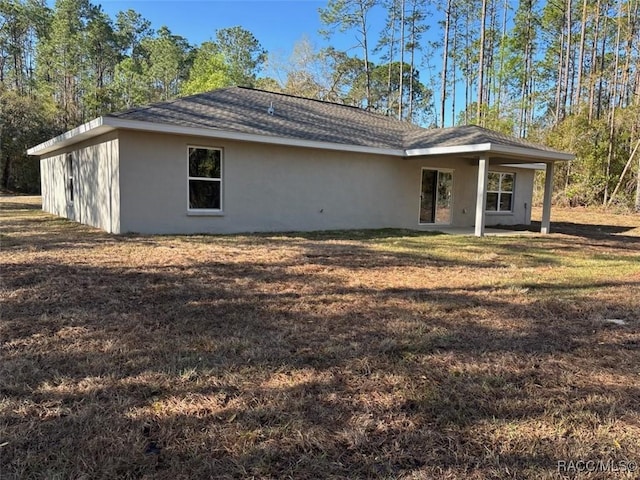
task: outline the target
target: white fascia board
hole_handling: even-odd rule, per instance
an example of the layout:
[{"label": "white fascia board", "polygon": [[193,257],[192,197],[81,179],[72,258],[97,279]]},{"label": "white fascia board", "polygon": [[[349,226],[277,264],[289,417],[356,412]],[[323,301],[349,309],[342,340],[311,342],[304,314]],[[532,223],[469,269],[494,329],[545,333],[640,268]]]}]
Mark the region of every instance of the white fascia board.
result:
[{"label": "white fascia board", "polygon": [[532,148],[522,147],[517,147],[505,145],[495,145],[491,144],[491,152],[494,153],[503,154],[509,156],[516,156],[528,158],[532,157],[537,159],[553,161],[570,161],[575,159],[575,155],[557,151],[549,151]]},{"label": "white fascia board", "polygon": [[566,153],[542,150],[524,147],[516,147],[498,144],[486,143],[481,144],[476,144],[418,149],[406,150],[406,157],[421,156],[443,155],[466,154],[476,154],[485,153],[526,158],[529,164],[532,158],[543,160],[556,161],[569,161],[575,159],[575,155]]},{"label": "white fascia board", "polygon": [[392,149],[335,143],[330,142],[296,139],[290,138],[213,129],[207,128],[193,127],[114,118],[105,116],[105,124],[115,128],[152,132],[197,136],[221,139],[290,146],[362,153],[403,157],[406,151],[399,149]]},{"label": "white fascia board", "polygon": [[31,148],[27,150],[27,155],[43,155],[50,152],[71,144],[105,133],[114,129],[106,125],[104,121],[105,117],[99,117],[86,123]]},{"label": "white fascia board", "polygon": [[503,167],[516,168],[525,169],[538,170],[542,170],[542,171],[546,169],[546,164],[544,163],[522,163],[520,164],[509,163],[505,164],[501,164],[499,165]]},{"label": "white fascia board", "polygon": [[436,147],[406,150],[406,157],[423,156],[446,155],[469,153],[481,153],[490,151],[491,147],[491,143],[483,143],[485,144],[465,145],[441,147]]}]

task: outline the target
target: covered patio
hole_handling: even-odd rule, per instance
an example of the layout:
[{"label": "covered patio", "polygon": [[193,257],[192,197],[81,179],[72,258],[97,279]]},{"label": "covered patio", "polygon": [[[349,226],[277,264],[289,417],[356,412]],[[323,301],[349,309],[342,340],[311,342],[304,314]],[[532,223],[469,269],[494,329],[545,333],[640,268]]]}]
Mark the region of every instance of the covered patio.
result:
[{"label": "covered patio", "polygon": [[[460,127],[433,132],[427,142],[423,137],[416,149],[407,149],[406,158],[421,156],[466,158],[477,167],[477,189],[476,194],[474,235],[480,237],[490,234],[504,234],[504,230],[486,228],[486,218],[488,177],[490,166],[502,166],[525,167],[545,171],[543,206],[540,233],[545,234],[550,233],[550,224],[554,169],[557,162],[571,161],[575,159],[575,155],[532,143],[493,131],[473,126],[475,127]],[[438,230],[462,233],[467,229],[450,228],[444,227]]]}]

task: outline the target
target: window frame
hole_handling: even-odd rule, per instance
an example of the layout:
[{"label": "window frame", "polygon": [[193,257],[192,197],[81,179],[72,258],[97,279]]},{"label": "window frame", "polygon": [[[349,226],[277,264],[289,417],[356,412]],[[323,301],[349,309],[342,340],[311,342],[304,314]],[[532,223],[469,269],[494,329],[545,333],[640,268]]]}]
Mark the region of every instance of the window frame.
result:
[{"label": "window frame", "polygon": [[[422,166],[420,170],[419,191],[418,189],[419,194],[418,223],[419,226],[449,226],[453,224],[453,218],[455,183],[455,169],[447,168],[440,168],[428,166]],[[438,215],[434,215],[434,222],[422,222],[420,216],[422,205],[422,179],[424,170],[435,171],[436,173],[436,185],[438,182],[440,173],[447,173],[451,174],[451,192],[449,221],[446,223],[439,223],[435,221],[437,216]],[[436,196],[436,203],[435,208],[437,212],[437,193]]]},{"label": "window frame", "polygon": [[65,155],[65,195],[68,206],[73,206],[75,198],[75,194],[74,187],[75,189],[74,180],[75,176],[74,171],[74,164],[75,162],[73,152],[70,152]]},{"label": "window frame", "polygon": [[[495,174],[499,175],[498,186],[498,190],[489,190],[487,180],[487,187],[486,194],[487,198],[490,193],[497,194],[496,210],[490,210],[486,208],[485,212],[489,214],[509,214],[514,212],[515,189],[516,183],[516,172],[489,171],[488,174]],[[506,210],[501,209],[501,202],[502,194],[510,194],[511,196],[510,208]],[[503,190],[502,185],[503,177],[509,175],[512,177],[512,187],[511,191]]]},{"label": "window frame", "polygon": [[[187,214],[196,216],[201,215],[222,215],[224,210],[224,149],[221,147],[202,145],[196,145],[188,144],[186,150],[187,185]],[[192,177],[190,174],[189,155],[191,149],[201,149],[218,151],[220,156],[220,174],[219,178],[213,177]],[[192,180],[199,181],[203,181],[218,182],[220,186],[220,208],[216,209],[206,208],[190,208],[190,183]]]}]

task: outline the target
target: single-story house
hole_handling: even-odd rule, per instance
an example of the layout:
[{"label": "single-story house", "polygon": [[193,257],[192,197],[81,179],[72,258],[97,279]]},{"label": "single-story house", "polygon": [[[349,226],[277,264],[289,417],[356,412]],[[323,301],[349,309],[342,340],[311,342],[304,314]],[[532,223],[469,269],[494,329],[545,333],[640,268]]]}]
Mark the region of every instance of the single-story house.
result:
[{"label": "single-story house", "polygon": [[28,154],[40,156],[43,210],[114,233],[223,233],[396,227],[416,230],[475,226],[475,235],[483,236],[485,225],[530,224],[534,169],[546,167],[542,233],[549,232],[553,167],[555,162],[571,160],[574,156],[475,126],[428,129],[353,107],[253,89],[232,87],[136,108],[98,118],[28,150]]}]

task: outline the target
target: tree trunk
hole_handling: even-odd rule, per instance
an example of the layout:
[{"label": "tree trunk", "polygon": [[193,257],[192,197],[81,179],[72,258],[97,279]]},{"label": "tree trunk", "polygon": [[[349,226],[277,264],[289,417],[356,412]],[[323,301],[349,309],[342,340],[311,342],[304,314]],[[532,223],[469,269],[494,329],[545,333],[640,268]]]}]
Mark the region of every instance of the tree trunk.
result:
[{"label": "tree trunk", "polygon": [[471,102],[472,88],[471,62],[470,55],[471,55],[470,48],[470,32],[471,14],[468,4],[465,10],[466,21],[465,26],[465,68],[465,109],[464,111],[465,125],[468,125],[470,120],[469,115],[469,107]]},{"label": "tree trunk", "polygon": [[398,119],[402,121],[403,111],[403,87],[404,83],[403,74],[404,59],[405,41],[405,0],[401,0],[400,42],[400,57],[399,80],[399,92]]},{"label": "tree trunk", "polygon": [[385,115],[389,115],[392,109],[391,106],[391,100],[392,92],[391,88],[392,82],[392,65],[394,57],[395,49],[395,30],[397,17],[396,16],[396,10],[395,5],[392,5],[391,20],[391,35],[390,39],[388,59],[387,86],[387,102]]},{"label": "tree trunk", "polygon": [[590,75],[589,84],[589,108],[588,119],[589,125],[593,120],[594,114],[595,84],[596,86],[595,75],[597,70],[596,66],[597,60],[597,53],[599,37],[600,21],[600,0],[598,0],[596,4],[596,10],[594,14],[595,24],[595,29],[591,49]]},{"label": "tree trunk", "polygon": [[[452,77],[453,77],[451,82],[452,86],[451,93],[451,126],[455,125],[456,121],[455,113],[456,103],[457,77],[457,57],[454,52],[457,52],[458,37],[457,39],[457,16],[454,16],[453,48],[454,55],[452,57]],[[444,127],[444,120],[443,125]]]},{"label": "tree trunk", "polygon": [[615,132],[615,124],[616,104],[618,84],[619,53],[622,19],[622,1],[620,0],[618,13],[616,41],[615,46],[615,58],[611,81],[612,85],[610,95],[610,107],[608,148],[605,175],[604,199],[603,204],[607,206],[608,200],[608,195],[609,191],[608,187],[612,164],[615,154],[614,146]]},{"label": "tree trunk", "polygon": [[482,0],[481,18],[480,20],[481,24],[478,69],[477,105],[476,119],[476,123],[482,127],[484,123],[482,117],[484,96],[483,95],[484,87],[484,73],[485,51],[486,20],[487,0]]},{"label": "tree trunk", "polygon": [[565,40],[564,31],[561,32],[560,44],[558,52],[558,70],[556,87],[555,100],[554,125],[557,126],[560,122],[562,118],[561,109],[562,90],[563,80],[563,72],[564,44]]},{"label": "tree trunk", "polygon": [[567,0],[566,9],[566,17],[567,21],[566,30],[566,48],[564,62],[565,62],[564,69],[564,77],[563,94],[561,102],[562,114],[561,119],[565,117],[567,109],[567,103],[569,103],[568,108],[569,113],[571,113],[571,99],[568,97],[569,93],[570,77],[574,77],[571,73],[571,61],[572,33],[572,0]]},{"label": "tree trunk", "polygon": [[575,93],[574,104],[578,109],[578,113],[580,110],[583,69],[584,59],[585,37],[587,18],[587,10],[588,0],[583,0],[583,7],[581,23],[581,30],[579,51],[578,56],[577,79]]},{"label": "tree trunk", "polygon": [[363,53],[365,65],[365,76],[366,82],[365,93],[367,101],[367,110],[371,110],[371,75],[369,61],[368,36],[367,17],[367,8],[361,0],[359,3],[359,17],[361,25],[362,43]]},{"label": "tree trunk", "polygon": [[596,106],[596,119],[600,119],[601,115],[602,107],[602,101],[603,85],[605,65],[605,60],[606,46],[607,34],[606,36],[607,28],[607,24],[608,16],[605,16],[603,28],[602,42],[601,49],[600,68],[598,74],[598,90]]},{"label": "tree trunk", "polygon": [[[632,162],[637,151],[640,146],[640,140],[638,140],[635,147],[631,153],[627,162],[623,170],[613,191],[609,199],[608,204],[609,205],[611,204],[614,198],[623,182],[624,177],[631,166]],[[636,192],[637,197],[638,192]]]},{"label": "tree trunk", "polygon": [[444,123],[446,103],[447,77],[448,55],[449,31],[451,12],[451,0],[447,0],[447,4],[445,14],[444,45],[443,43],[442,71],[441,76],[441,106],[440,110],[441,120],[440,124],[443,129],[444,127]]},{"label": "tree trunk", "polygon": [[408,118],[411,123],[413,123],[414,97],[414,86],[413,75],[415,63],[416,35],[417,9],[418,7],[417,0],[413,0],[412,4],[411,27],[410,46],[411,44],[410,55],[410,64],[409,87],[409,94],[408,105],[409,109]]},{"label": "tree trunk", "polygon": [[503,95],[504,61],[504,57],[506,45],[507,27],[507,22],[508,0],[504,0],[503,7],[502,27],[501,32],[500,51],[498,73],[496,95],[496,113],[499,119],[501,112],[501,103]]},{"label": "tree trunk", "polygon": [[635,211],[640,214],[640,156],[638,156],[637,176],[636,183],[636,188],[635,207]]}]

